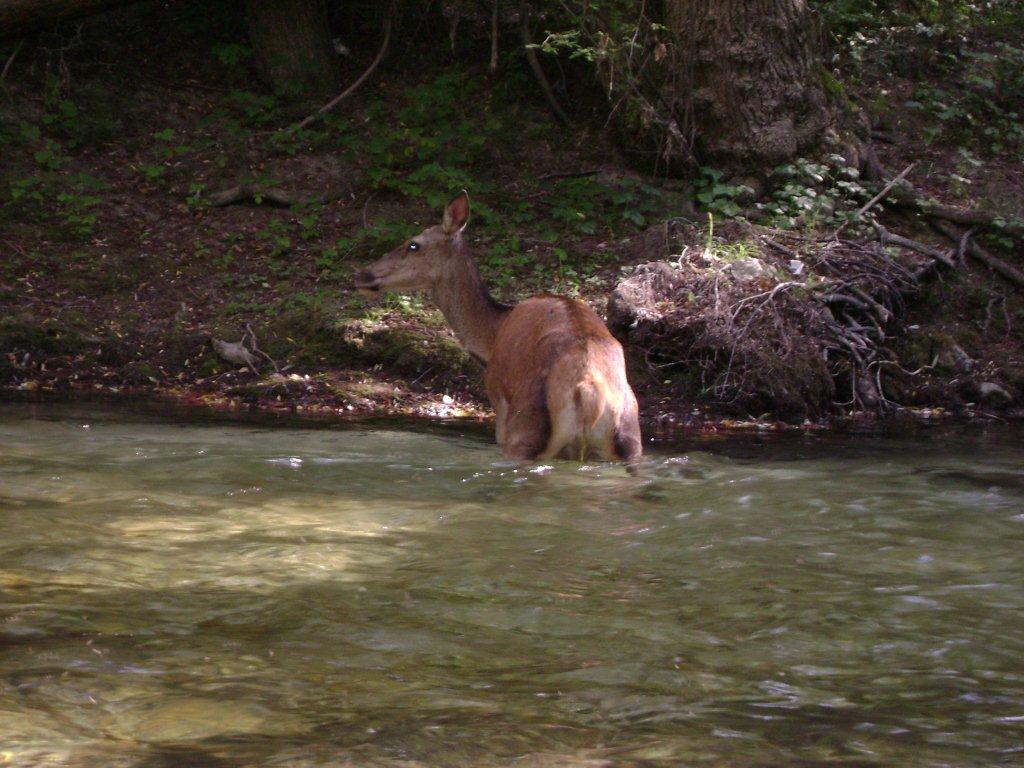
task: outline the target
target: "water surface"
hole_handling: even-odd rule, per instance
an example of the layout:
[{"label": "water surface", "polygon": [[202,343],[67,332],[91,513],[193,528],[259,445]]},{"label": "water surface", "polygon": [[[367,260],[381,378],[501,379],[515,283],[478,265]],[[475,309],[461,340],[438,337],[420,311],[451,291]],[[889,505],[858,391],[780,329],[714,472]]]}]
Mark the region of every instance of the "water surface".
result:
[{"label": "water surface", "polygon": [[654,446],[643,479],[610,465],[516,468],[499,462],[486,432],[391,425],[193,422],[91,408],[0,407],[0,766],[676,766],[1018,766],[1024,764],[1024,434],[1020,427],[936,428],[905,436],[738,437]]}]

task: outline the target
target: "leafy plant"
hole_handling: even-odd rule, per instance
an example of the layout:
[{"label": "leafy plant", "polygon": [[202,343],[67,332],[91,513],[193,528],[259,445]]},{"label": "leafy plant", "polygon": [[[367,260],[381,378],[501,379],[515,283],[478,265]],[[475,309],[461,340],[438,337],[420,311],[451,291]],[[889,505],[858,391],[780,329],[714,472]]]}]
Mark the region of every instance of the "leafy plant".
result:
[{"label": "leafy plant", "polygon": [[805,227],[810,228],[856,221],[857,209],[868,197],[868,190],[859,182],[860,174],[856,168],[848,167],[841,156],[831,155],[826,163],[817,163],[803,158],[774,170],[773,177],[778,181],[769,201],[755,205],[772,226],[783,228]]},{"label": "leafy plant", "polygon": [[700,175],[697,180],[695,198],[706,210],[727,218],[736,216],[741,210],[738,199],[744,196],[754,195],[754,190],[745,185],[733,185],[722,183],[723,173],[716,169],[704,167],[700,169]]},{"label": "leafy plant", "polygon": [[242,44],[230,42],[232,43],[217,43],[212,46],[212,53],[222,65],[228,68],[237,68],[252,57],[252,51],[250,47]]}]

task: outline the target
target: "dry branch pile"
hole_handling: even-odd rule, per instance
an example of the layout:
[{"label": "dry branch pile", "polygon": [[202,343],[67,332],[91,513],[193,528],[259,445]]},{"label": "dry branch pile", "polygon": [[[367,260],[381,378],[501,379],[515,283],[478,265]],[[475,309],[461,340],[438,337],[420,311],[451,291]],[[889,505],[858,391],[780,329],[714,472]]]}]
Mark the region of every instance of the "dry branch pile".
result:
[{"label": "dry branch pile", "polygon": [[673,223],[674,258],[642,265],[616,288],[609,301],[608,322],[644,358],[640,365],[672,382],[685,395],[748,415],[771,413],[785,420],[817,419],[840,408],[855,410],[893,410],[899,406],[892,398],[893,381],[917,375],[902,368],[887,343],[899,330],[906,299],[921,288],[923,280],[938,268],[953,266],[956,254],[893,235],[881,227],[874,234],[847,238],[835,233],[820,237],[771,230],[742,223],[730,224],[717,239],[709,239],[690,223]]}]

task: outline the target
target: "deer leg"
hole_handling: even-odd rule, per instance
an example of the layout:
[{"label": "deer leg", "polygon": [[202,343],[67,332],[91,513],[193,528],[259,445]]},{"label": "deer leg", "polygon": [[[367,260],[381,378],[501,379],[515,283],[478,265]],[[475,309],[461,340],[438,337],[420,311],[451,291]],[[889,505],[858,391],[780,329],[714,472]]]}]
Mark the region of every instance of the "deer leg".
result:
[{"label": "deer leg", "polygon": [[496,418],[495,433],[496,441],[499,447],[503,447],[505,443],[507,431],[508,403],[504,398],[499,397],[493,399],[493,406]]},{"label": "deer leg", "polygon": [[533,385],[527,395],[515,399],[508,405],[501,447],[503,456],[507,459],[516,460],[534,460],[540,456],[548,444],[551,433],[551,420],[546,401],[544,381],[540,381]]},{"label": "deer leg", "polygon": [[638,414],[638,405],[634,396],[630,392],[625,409],[621,413],[612,438],[612,449],[615,458],[626,463],[629,474],[636,474],[638,464],[642,454],[642,442]]}]

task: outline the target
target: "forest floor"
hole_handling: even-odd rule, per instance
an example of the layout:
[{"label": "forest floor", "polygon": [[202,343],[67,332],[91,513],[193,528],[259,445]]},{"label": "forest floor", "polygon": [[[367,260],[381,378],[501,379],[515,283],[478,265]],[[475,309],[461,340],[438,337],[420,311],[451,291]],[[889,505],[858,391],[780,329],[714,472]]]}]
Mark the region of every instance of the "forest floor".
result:
[{"label": "forest floor", "polygon": [[[647,178],[618,153],[595,108],[579,106],[571,130],[553,122],[525,76],[489,79],[484,68],[449,62],[421,68],[411,81],[407,67],[384,68],[335,113],[301,131],[287,130],[309,110],[260,89],[237,39],[196,42],[185,25],[177,35],[137,26],[127,11],[113,34],[87,26],[73,44],[56,40],[24,50],[8,70],[0,100],[0,388],[17,393],[153,394],[203,406],[344,414],[376,413],[487,417],[480,368],[459,348],[436,309],[421,297],[390,297],[371,304],[351,288],[355,271],[437,219],[451,191],[466,187],[474,200],[468,235],[488,284],[506,301],[546,290],[580,296],[602,313],[610,291],[639,264],[678,255],[658,233],[666,220],[689,220],[695,241],[730,254],[749,236],[722,221],[717,235],[707,229],[707,211],[694,209],[695,194],[723,219],[737,194],[710,175],[695,183]],[[901,392],[903,414],[1014,415],[1024,393],[1024,307],[1019,290],[970,263],[932,278],[908,303],[895,333],[900,365],[919,372]],[[904,75],[884,84],[868,79],[849,85],[849,96],[870,110],[880,130],[879,157],[893,171],[916,163],[909,177],[919,190],[953,207],[981,206],[1010,220],[1024,217],[1024,176],[1019,149],[981,151],[932,135],[930,117],[906,105],[921,88],[919,76]],[[777,423],[776,415],[716,399],[710,388],[633,350],[630,370],[646,425]],[[219,358],[210,340],[238,341],[249,332],[261,351],[255,371]],[[1017,242],[995,236],[986,245],[1019,268],[1024,265]],[[912,219],[895,218],[890,228],[939,244]],[[829,233],[838,226],[833,219],[800,220],[799,232]],[[835,406],[830,417],[851,415],[854,407]],[[350,64],[352,78],[366,63]]]}]

